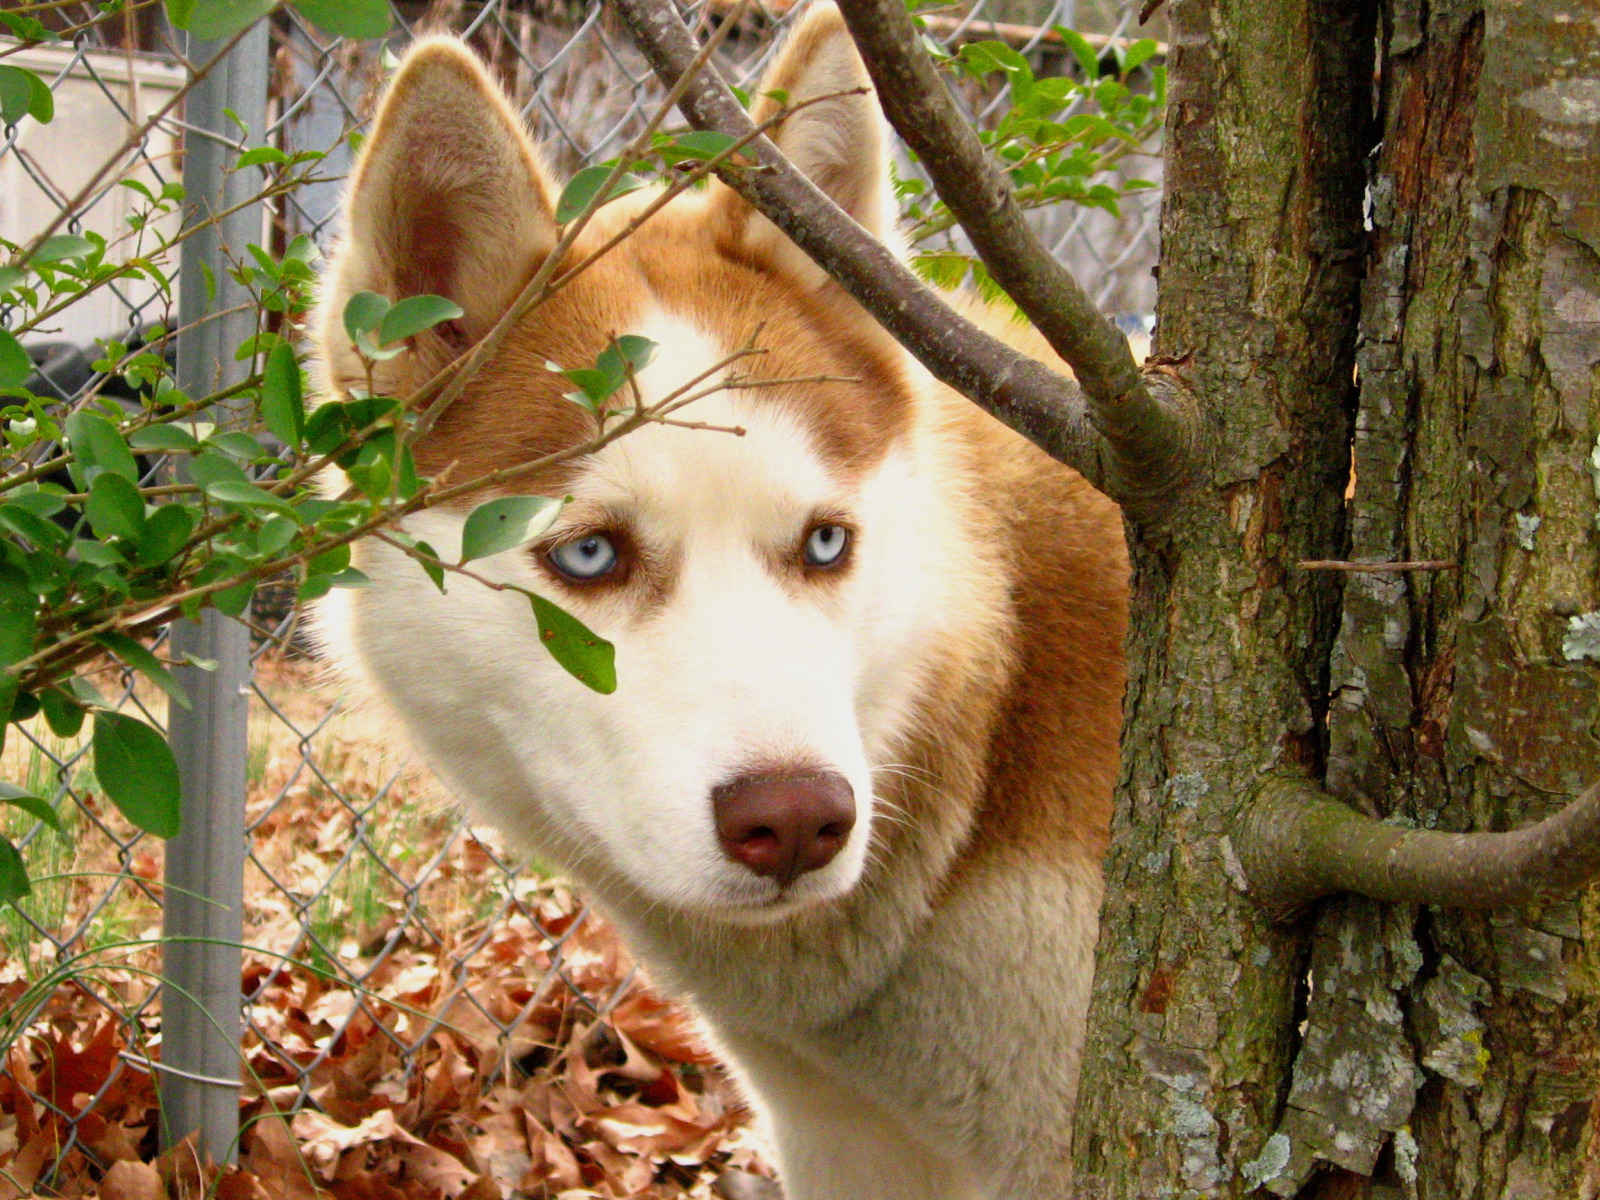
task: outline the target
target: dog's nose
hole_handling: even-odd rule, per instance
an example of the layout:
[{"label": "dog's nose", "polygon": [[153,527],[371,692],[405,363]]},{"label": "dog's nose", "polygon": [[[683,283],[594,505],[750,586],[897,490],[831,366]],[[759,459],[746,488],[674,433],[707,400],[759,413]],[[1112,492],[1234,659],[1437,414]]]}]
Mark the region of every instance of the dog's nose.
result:
[{"label": "dog's nose", "polygon": [[833,772],[748,773],[712,790],[715,825],[725,854],[760,876],[772,877],[785,886],[803,874],[826,866],[845,844],[856,820],[853,790],[845,777]]}]

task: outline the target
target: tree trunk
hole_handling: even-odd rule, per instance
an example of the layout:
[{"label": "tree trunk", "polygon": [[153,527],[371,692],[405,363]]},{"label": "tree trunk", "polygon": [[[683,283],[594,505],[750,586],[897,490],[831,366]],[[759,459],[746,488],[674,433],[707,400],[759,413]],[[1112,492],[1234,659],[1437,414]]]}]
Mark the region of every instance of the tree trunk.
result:
[{"label": "tree trunk", "polygon": [[[1600,476],[1600,29],[1590,6],[1535,0],[1448,4],[1389,0],[1377,31],[1364,5],[1175,2],[1159,353],[1196,356],[1189,371],[1218,428],[1208,492],[1180,524],[1136,546],[1138,592],[1125,751],[1077,1136],[1078,1183],[1083,1197],[1297,1195],[1536,1200],[1600,1195],[1600,1147],[1593,1099],[1600,1080],[1600,898],[1593,892],[1485,916],[1337,898],[1290,927],[1268,928],[1239,890],[1227,835],[1255,780],[1280,764],[1308,768],[1348,803],[1391,819],[1450,830],[1507,829],[1547,815],[1600,776],[1600,537],[1595,533]],[[1361,561],[1454,560],[1459,570],[1313,577],[1295,561],[1328,557]],[[1363,159],[1378,137],[1362,231]],[[1352,346],[1360,381],[1350,423]]]},{"label": "tree trunk", "polygon": [[1359,3],[1178,0],[1172,6],[1171,81],[1157,354],[1177,359],[1206,406],[1214,450],[1198,495],[1169,526],[1134,539],[1135,589],[1124,755],[1076,1137],[1076,1182],[1082,1197],[1238,1196],[1252,1190],[1244,1172],[1274,1130],[1286,1092],[1305,939],[1299,931],[1272,928],[1240,890],[1228,833],[1259,775],[1285,762],[1317,767],[1338,581],[1297,567],[1301,560],[1334,558],[1342,548],[1342,495],[1348,475],[1355,315],[1362,262],[1362,163],[1371,146],[1373,7]]}]

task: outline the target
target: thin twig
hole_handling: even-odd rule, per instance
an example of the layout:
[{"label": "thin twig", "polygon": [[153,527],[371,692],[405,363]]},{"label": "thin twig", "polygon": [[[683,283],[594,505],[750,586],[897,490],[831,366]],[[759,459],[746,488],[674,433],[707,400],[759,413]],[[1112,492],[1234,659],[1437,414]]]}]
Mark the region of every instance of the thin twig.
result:
[{"label": "thin twig", "polygon": [[1388,562],[1366,562],[1335,560],[1306,560],[1298,563],[1298,568],[1305,570],[1336,571],[1358,573],[1395,573],[1413,571],[1445,571],[1458,569],[1459,564],[1451,560],[1427,560]]}]

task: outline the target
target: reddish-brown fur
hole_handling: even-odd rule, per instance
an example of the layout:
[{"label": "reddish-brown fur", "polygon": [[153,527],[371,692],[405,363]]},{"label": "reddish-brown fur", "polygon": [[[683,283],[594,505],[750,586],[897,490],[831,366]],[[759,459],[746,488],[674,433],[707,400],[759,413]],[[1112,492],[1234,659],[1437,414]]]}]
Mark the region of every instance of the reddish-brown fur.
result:
[{"label": "reddish-brown fur", "polygon": [[[1072,876],[1070,917],[1090,924],[1118,759],[1128,569],[1119,512],[1074,473],[934,381],[733,192],[716,183],[673,203],[523,319],[416,450],[421,471],[462,481],[567,449],[594,435],[594,418],[562,395],[573,385],[546,366],[583,367],[651,310],[673,312],[725,348],[756,341],[767,352],[735,368],[769,380],[824,375],[846,381],[789,383],[743,393],[750,404],[780,406],[796,417],[833,473],[845,483],[865,477],[896,448],[928,444],[948,479],[952,541],[972,555],[973,605],[937,616],[937,637],[922,649],[925,684],[896,759],[910,770],[873,780],[900,819],[875,822],[873,859],[853,892],[770,925],[705,931],[701,916],[651,909],[637,919],[644,939],[685,948],[680,977],[725,1029],[737,1031],[740,1005],[782,1011],[784,979],[743,981],[744,964],[771,959],[830,983],[853,977],[845,944],[890,929],[880,911],[899,871],[920,881],[903,889],[912,906],[926,902],[933,957],[967,918],[939,914],[998,902],[994,878],[1039,882],[1041,892]],[[555,242],[550,185],[511,108],[459,47],[446,41],[417,49],[384,104],[353,192],[389,195],[396,174],[420,168],[395,156],[421,139],[443,158],[427,167],[457,190],[448,206],[422,192],[373,215],[353,206],[355,236],[337,261],[321,326],[324,378],[332,391],[364,380],[337,323],[340,298],[358,286],[397,295],[434,290],[457,298],[467,310],[454,333],[423,335],[376,380],[390,394],[405,395],[491,326]],[[567,515],[617,538],[633,565],[609,585],[608,620],[643,622],[670,599],[677,564],[630,543],[625,518],[576,506]],[[1005,1178],[1039,1197],[1066,1179],[1064,1140],[1076,1070],[1072,1067],[1038,1073],[1030,1103],[1066,1102],[1065,1114],[1045,1135],[1058,1161],[1018,1166]],[[815,10],[764,86],[799,87],[809,59],[844,34],[837,13]],[[601,211],[566,259],[579,263],[644,207],[650,194],[636,194]],[[955,300],[992,332],[1064,370],[1033,331],[973,302]],[[862,223],[874,228],[876,190],[841,168],[831,188]],[[506,143],[451,149],[451,122],[481,126],[483,109],[498,113]],[[558,494],[584,467],[581,459],[518,481],[514,490]],[[831,113],[810,108],[811,119],[858,122],[860,140],[880,136],[870,98]],[[785,1063],[785,1047],[746,1030],[729,1048],[753,1062]],[[813,1030],[825,1061],[860,1064],[853,1034]],[[916,1004],[891,995],[892,975],[882,991],[856,1000],[863,1023]],[[984,1128],[963,1154],[1009,1153],[982,1138],[1013,1136],[1026,1111]],[[791,149],[824,182],[833,165],[804,138]],[[798,573],[785,586],[823,589],[830,579]],[[905,976],[919,981],[928,964],[907,952]],[[1059,958],[1075,963],[1079,944],[1061,934]],[[960,1086],[996,1087],[978,1065]],[[1045,979],[1032,1003],[1051,1004],[1056,984]],[[626,893],[602,861],[589,869]],[[871,1096],[871,1081],[853,1078],[844,1087]],[[1086,988],[1085,968],[1072,967],[1071,986]],[[422,105],[405,88],[436,88]],[[708,994],[693,970],[721,982]],[[1050,939],[1050,929],[1006,934]]]}]

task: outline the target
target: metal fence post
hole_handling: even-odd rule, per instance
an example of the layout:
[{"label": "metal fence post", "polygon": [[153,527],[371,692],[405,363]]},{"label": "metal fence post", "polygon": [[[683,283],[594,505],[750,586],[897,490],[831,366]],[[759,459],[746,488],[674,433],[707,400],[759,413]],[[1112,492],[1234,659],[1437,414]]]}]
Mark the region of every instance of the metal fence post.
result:
[{"label": "metal fence post", "polygon": [[[191,711],[172,706],[169,734],[182,777],[182,829],[166,848],[165,869],[161,1108],[163,1144],[170,1145],[198,1130],[201,1150],[220,1163],[236,1158],[240,1067],[242,919],[248,741],[249,635],[245,625],[208,609],[200,621],[173,624],[171,650],[216,662],[214,671],[181,666],[177,672],[194,705]],[[257,328],[248,290],[231,278],[229,265],[246,256],[245,246],[262,241],[263,209],[254,203],[190,237],[182,247],[181,269],[177,377],[181,389],[200,398],[249,374],[249,364],[234,362],[234,349]],[[260,21],[186,98],[183,179],[191,222],[243,202],[257,190],[259,178],[253,170],[228,173],[242,132],[225,110],[232,110],[257,142],[265,129],[270,29]],[[190,61],[204,65],[219,47],[190,40]],[[245,309],[188,329],[198,318],[242,304]]]}]

